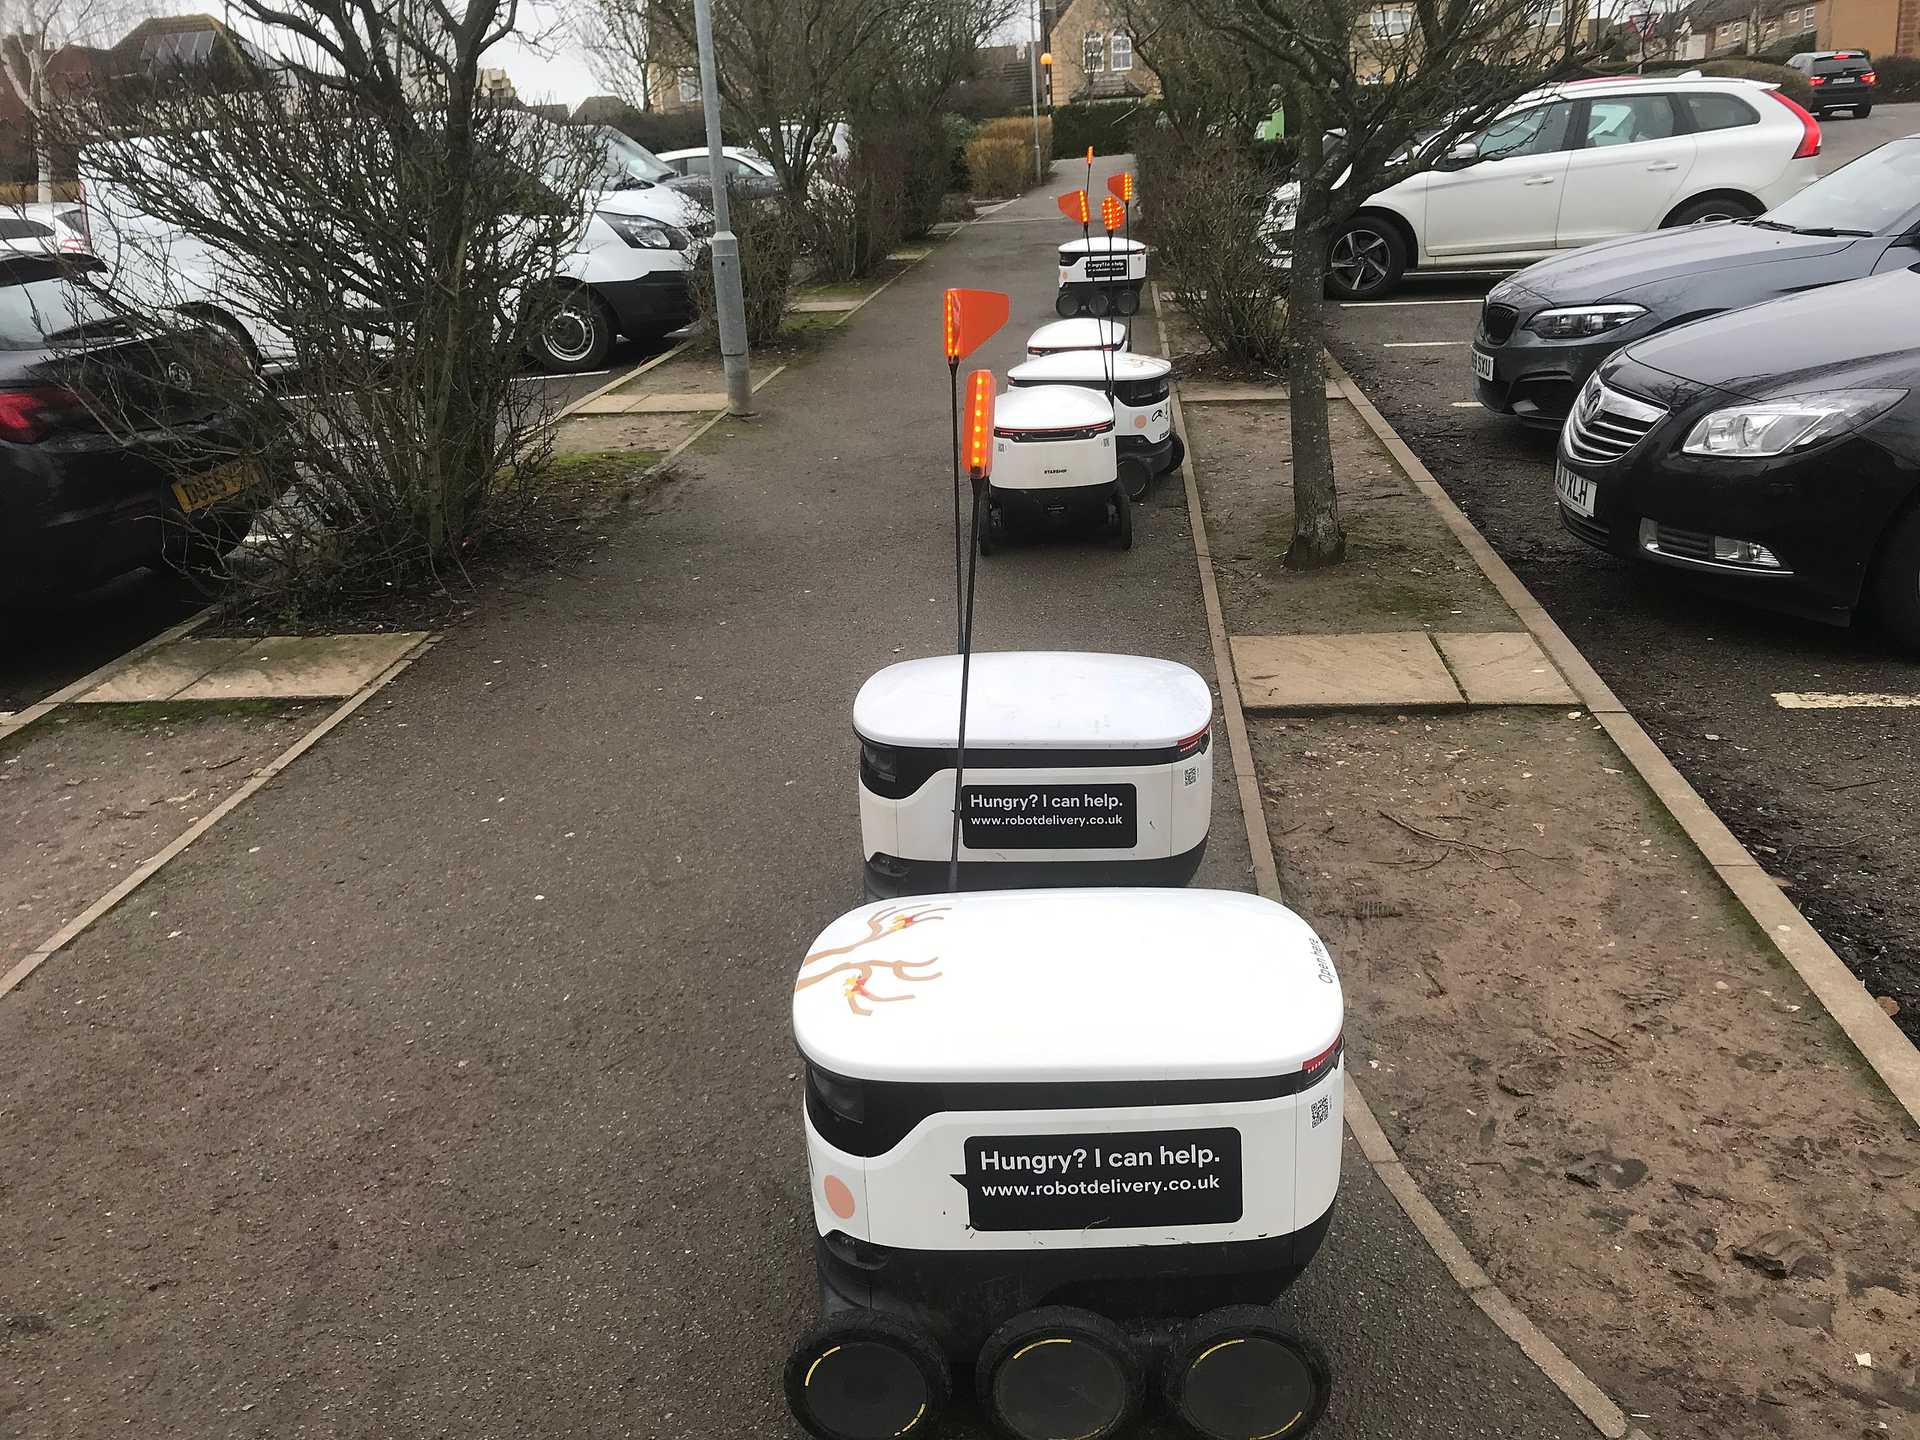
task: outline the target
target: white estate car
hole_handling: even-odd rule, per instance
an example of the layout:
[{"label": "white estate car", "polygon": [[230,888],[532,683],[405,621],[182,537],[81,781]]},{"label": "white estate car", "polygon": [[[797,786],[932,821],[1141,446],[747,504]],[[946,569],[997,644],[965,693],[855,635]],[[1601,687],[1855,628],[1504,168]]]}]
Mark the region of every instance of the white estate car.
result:
[{"label": "white estate car", "polygon": [[[1819,122],[1776,88],[1748,80],[1697,77],[1628,78],[1572,82],[1531,93],[1423,170],[1372,196],[1331,240],[1327,290],[1342,299],[1371,298],[1390,290],[1407,270],[1516,270],[1560,251],[1669,226],[1757,215],[1785,201],[1818,177]],[[1284,243],[1297,209],[1297,186],[1276,191],[1266,227]]]},{"label": "white estate car", "polygon": [[91,250],[85,209],[77,200],[51,203],[0,203],[0,252],[84,254]]}]

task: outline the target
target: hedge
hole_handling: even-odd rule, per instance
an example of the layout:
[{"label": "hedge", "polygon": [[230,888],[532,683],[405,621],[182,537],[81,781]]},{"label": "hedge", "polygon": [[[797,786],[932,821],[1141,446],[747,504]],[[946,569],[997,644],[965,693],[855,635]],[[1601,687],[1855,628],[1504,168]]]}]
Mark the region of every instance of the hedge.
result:
[{"label": "hedge", "polygon": [[1099,156],[1126,153],[1131,150],[1134,125],[1154,114],[1157,106],[1144,101],[1101,101],[1071,103],[1053,107],[1053,158],[1083,157],[1090,145]]},{"label": "hedge", "polygon": [[1789,67],[1736,57],[1727,57],[1708,61],[1667,61],[1647,65],[1643,72],[1628,64],[1603,64],[1586,67],[1586,73],[1593,75],[1630,76],[1638,73],[1665,78],[1696,71],[1706,76],[1749,79],[1778,86],[1788,97],[1805,106],[1811,106],[1814,92],[1804,73]]},{"label": "hedge", "polygon": [[1883,102],[1892,102],[1920,100],[1920,58],[1891,56],[1875,60],[1874,65],[1879,78],[1877,98]]}]

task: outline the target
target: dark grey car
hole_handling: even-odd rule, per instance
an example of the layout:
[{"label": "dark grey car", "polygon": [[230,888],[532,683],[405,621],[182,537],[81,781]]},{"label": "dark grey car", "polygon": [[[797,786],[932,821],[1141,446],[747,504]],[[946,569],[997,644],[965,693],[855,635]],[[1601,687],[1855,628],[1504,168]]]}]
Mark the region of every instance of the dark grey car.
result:
[{"label": "dark grey car", "polygon": [[1615,350],[1670,327],[1830,284],[1912,266],[1920,257],[1920,134],[1889,142],[1824,177],[1757,219],[1696,225],[1605,242],[1541,262],[1496,285],[1487,295],[1471,355],[1481,405],[1535,424],[1559,426],[1588,376]]}]

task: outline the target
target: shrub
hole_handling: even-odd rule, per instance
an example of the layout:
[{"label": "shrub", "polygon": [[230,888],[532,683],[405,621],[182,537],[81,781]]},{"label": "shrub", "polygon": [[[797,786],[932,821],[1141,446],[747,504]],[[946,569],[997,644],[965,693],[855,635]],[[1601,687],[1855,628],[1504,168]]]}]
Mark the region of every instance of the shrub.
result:
[{"label": "shrub", "polygon": [[1055,159],[1083,157],[1090,144],[1101,155],[1121,154],[1130,149],[1136,124],[1156,108],[1143,102],[1126,101],[1073,102],[1055,107],[1052,113],[1052,142],[1050,152]]},{"label": "shrub", "polygon": [[1875,60],[1875,68],[1879,77],[1878,97],[1881,101],[1892,102],[1920,100],[1920,58],[1895,56]]},{"label": "shrub", "polygon": [[1285,301],[1290,273],[1277,266],[1261,233],[1274,181],[1244,148],[1217,136],[1189,145],[1165,129],[1142,133],[1139,161],[1152,230],[1156,276],[1216,354],[1228,360],[1269,370],[1284,363],[1287,334]]},{"label": "shrub", "polygon": [[1803,106],[1811,107],[1814,98],[1813,89],[1804,74],[1790,67],[1745,59],[1722,59],[1707,62],[1696,67],[1705,75],[1756,80],[1777,85],[1783,93]]},{"label": "shrub", "polygon": [[[851,157],[845,162],[828,161],[819,168],[808,204],[809,247],[825,279],[849,280],[870,274],[904,238],[912,207],[927,202],[909,187],[909,171],[916,155],[924,153],[925,133],[910,123],[866,122],[856,127]],[[932,215],[937,217],[939,197],[934,196]]]},{"label": "shrub", "polygon": [[[644,112],[630,109],[609,123],[642,146],[656,153],[704,147],[706,143],[704,111],[696,109],[668,112]],[[729,127],[724,127],[722,140],[729,144],[742,143]]]},{"label": "shrub", "polygon": [[969,143],[965,152],[969,193],[980,198],[1002,198],[1020,194],[1036,182],[1034,155],[1030,130],[1026,135],[989,134],[984,129]]},{"label": "shrub", "polygon": [[903,200],[901,231],[906,239],[923,237],[939,219],[942,201],[950,186],[952,163],[948,128],[942,115],[930,114],[892,122],[902,170]]},{"label": "shrub", "polygon": [[[781,333],[800,255],[801,226],[785,198],[746,199],[731,190],[730,219],[739,242],[748,344],[758,346],[775,341]],[[718,329],[711,251],[703,249],[690,281],[696,311],[710,339],[717,343]]]}]

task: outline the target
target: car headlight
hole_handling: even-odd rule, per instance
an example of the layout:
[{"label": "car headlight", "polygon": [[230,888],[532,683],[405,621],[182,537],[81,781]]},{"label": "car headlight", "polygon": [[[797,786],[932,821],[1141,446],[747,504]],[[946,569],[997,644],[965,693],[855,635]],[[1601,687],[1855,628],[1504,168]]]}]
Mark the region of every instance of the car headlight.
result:
[{"label": "car headlight", "polygon": [[1627,304],[1608,304],[1547,309],[1536,314],[1528,322],[1526,328],[1539,337],[1551,339],[1588,337],[1599,335],[1626,325],[1648,313],[1644,307]]},{"label": "car headlight", "polygon": [[629,246],[636,248],[685,250],[690,242],[690,237],[685,231],[640,217],[598,212],[599,218],[605,223]]},{"label": "car headlight", "polygon": [[1695,425],[1682,448],[1684,453],[1729,458],[1755,458],[1776,456],[1852,430],[1879,416],[1908,395],[1906,390],[1861,389],[1821,392],[1735,406],[1710,413]]}]

